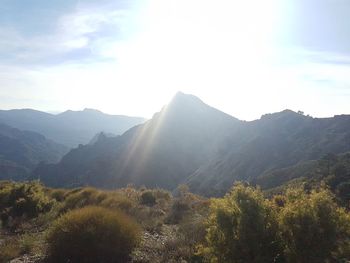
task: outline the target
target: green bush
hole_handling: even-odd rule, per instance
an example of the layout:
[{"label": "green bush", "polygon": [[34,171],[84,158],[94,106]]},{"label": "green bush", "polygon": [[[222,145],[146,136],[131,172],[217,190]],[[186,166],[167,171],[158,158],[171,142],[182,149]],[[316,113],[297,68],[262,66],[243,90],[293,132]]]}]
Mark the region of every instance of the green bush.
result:
[{"label": "green bush", "polygon": [[61,202],[65,200],[65,196],[67,192],[67,190],[61,189],[51,189],[53,190],[49,191],[50,196],[54,199],[59,202]]},{"label": "green bush", "polygon": [[175,200],[171,208],[171,210],[166,220],[167,223],[170,224],[178,224],[185,216],[189,214],[191,210],[190,205],[186,200],[178,199],[176,200]]},{"label": "green bush", "polygon": [[98,190],[88,187],[87,188],[75,189],[71,190],[70,192],[66,193],[65,200],[62,209],[64,211],[80,208],[87,206],[96,205],[98,204],[98,200],[102,199],[97,197],[101,194]]},{"label": "green bush", "polygon": [[149,206],[154,206],[156,203],[156,198],[153,192],[151,191],[146,191],[142,193],[140,198],[141,204]]},{"label": "green bush", "polygon": [[224,198],[212,200],[207,227],[206,241],[199,249],[199,254],[211,262],[234,263],[266,263],[271,262],[304,263],[337,262],[348,262],[350,253],[350,215],[346,210],[338,206],[329,190],[323,188],[305,191],[302,187],[287,190],[286,195],[275,195],[271,200],[265,199],[262,192],[258,189],[237,185]]},{"label": "green bush", "polygon": [[265,263],[278,262],[282,249],[281,243],[279,239],[277,215],[269,201],[265,200],[261,191],[250,187],[245,187],[242,185],[238,185],[233,188],[231,192],[221,199],[212,200],[211,211],[209,218],[207,240],[208,246],[201,251],[209,258],[210,262],[241,263]]},{"label": "green bush", "polygon": [[117,192],[113,191],[101,191],[94,188],[86,188],[75,189],[67,193],[66,193],[62,208],[61,207],[61,212],[65,212],[73,209],[82,208],[86,206],[100,206],[108,208],[124,210],[123,211],[128,213],[131,208],[136,206],[133,200]]},{"label": "green bush", "polygon": [[47,239],[48,243],[48,257],[50,262],[69,262],[73,263],[78,262],[86,263],[107,262],[105,263],[114,262],[112,263],[126,262],[133,248],[137,245],[140,238],[140,227],[130,218],[121,212],[113,211],[99,207],[86,207],[81,209],[69,212],[58,219],[49,231]]},{"label": "green bush", "polygon": [[25,216],[29,218],[37,217],[41,213],[49,211],[54,204],[56,202],[46,194],[45,189],[40,183],[36,182],[24,183],[20,183],[4,182],[0,184],[0,210],[1,218],[3,225],[6,225],[9,218],[13,218]]},{"label": "green bush", "polygon": [[11,240],[7,240],[0,244],[0,263],[6,263],[10,262],[10,260],[20,256],[21,252],[21,248],[20,245],[17,240],[13,239]]},{"label": "green bush", "polygon": [[307,194],[300,189],[295,190],[289,190],[286,195],[286,203],[280,214],[280,226],[285,246],[285,250],[288,262],[311,263],[328,262],[336,257],[336,253],[344,248],[350,240],[350,219],[348,214],[342,209],[337,206],[331,193],[327,190],[323,189]]},{"label": "green bush", "polygon": [[107,198],[102,201],[101,200],[100,206],[107,208],[116,209],[122,210],[123,211],[127,213],[134,207],[137,205],[131,200],[127,198],[126,197],[116,193],[112,193],[114,194],[109,194]]}]

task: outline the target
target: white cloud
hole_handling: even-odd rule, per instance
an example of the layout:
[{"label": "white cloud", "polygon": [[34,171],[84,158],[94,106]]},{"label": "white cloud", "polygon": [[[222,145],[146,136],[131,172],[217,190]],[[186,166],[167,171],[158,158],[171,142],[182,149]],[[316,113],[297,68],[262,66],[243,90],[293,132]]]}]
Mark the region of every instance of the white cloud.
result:
[{"label": "white cloud", "polygon": [[[125,20],[128,19],[129,10],[110,10],[103,8],[95,8],[91,7],[87,8],[83,6],[69,14],[61,16],[57,22],[55,28],[51,34],[35,35],[29,35],[23,36],[15,28],[3,27],[0,26],[0,56],[4,56],[8,61],[14,64],[26,64],[30,63],[39,64],[45,64],[57,61],[63,55],[78,49],[87,48],[93,48],[96,56],[100,54],[99,43],[120,38],[120,34],[125,30]],[[78,59],[89,59],[89,54],[84,57]],[[104,32],[105,28],[109,28],[109,32]],[[74,59],[74,55],[65,59]]]}]

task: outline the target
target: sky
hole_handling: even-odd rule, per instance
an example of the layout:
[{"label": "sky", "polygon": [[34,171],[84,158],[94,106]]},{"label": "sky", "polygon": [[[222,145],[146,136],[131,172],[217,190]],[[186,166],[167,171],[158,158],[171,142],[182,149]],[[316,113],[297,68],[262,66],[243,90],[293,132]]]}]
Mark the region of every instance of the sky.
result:
[{"label": "sky", "polygon": [[350,18],[350,1],[344,0],[152,0],[0,0],[0,109],[31,108],[46,111],[80,110],[86,108],[95,108],[107,113],[149,117],[159,110],[179,91],[196,95],[210,105],[243,120],[258,119],[262,114],[280,111],[284,109],[300,110],[315,117],[326,117],[338,114],[350,114]]}]

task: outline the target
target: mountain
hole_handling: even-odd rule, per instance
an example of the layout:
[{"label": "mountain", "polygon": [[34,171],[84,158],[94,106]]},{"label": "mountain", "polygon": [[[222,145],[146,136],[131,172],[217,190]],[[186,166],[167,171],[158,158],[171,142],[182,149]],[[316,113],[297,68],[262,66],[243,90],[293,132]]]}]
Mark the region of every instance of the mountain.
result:
[{"label": "mountain", "polygon": [[91,143],[91,145],[96,143],[96,142],[102,138],[107,137],[116,137],[116,135],[110,133],[100,132],[101,133],[97,133],[89,142],[90,145]]},{"label": "mountain", "polygon": [[260,176],[255,181],[256,184],[260,185],[263,190],[273,193],[283,191],[284,188],[289,185],[301,184],[302,183],[308,185],[319,185],[321,182],[327,185],[336,195],[344,205],[348,205],[350,200],[350,152],[338,155],[332,154],[328,154],[317,160],[305,161],[289,167],[266,172]]},{"label": "mountain", "polygon": [[258,120],[247,122],[239,120],[207,105],[195,96],[178,93],[173,100],[150,120],[127,131],[122,135],[111,138],[101,134],[93,144],[78,147],[70,151],[58,164],[40,165],[33,174],[33,178],[39,178],[49,186],[64,187],[88,185],[106,188],[112,188],[124,186],[130,183],[152,187],[161,187],[173,190],[180,184],[187,183],[193,192],[211,196],[223,195],[238,179],[254,183],[263,174],[311,160],[316,160],[329,153],[338,154],[350,151],[350,116],[346,115],[336,116],[332,118],[313,118],[290,110],[264,115]]},{"label": "mountain", "polygon": [[303,161],[312,160],[316,160],[329,153],[337,154],[346,152],[350,150],[350,116],[346,115],[336,116],[332,118],[314,118],[293,112],[294,111],[286,110],[279,113],[264,115],[261,119],[246,123],[238,133],[234,134],[231,140],[236,142],[236,147],[231,147],[227,152],[198,169],[187,181],[191,189],[196,192],[214,195],[221,195],[228,190],[229,186],[238,180],[251,181],[266,172],[291,166]]},{"label": "mountain", "polygon": [[70,110],[56,115],[29,109],[23,109],[17,110],[0,111],[0,122],[21,130],[28,130],[37,132],[52,140],[71,148],[79,145],[88,143],[97,133],[102,132],[117,134],[121,134],[130,128],[145,121],[143,118],[123,116],[121,115],[109,115],[93,109],[86,109],[82,111],[72,111]]},{"label": "mountain", "polygon": [[43,165],[38,167],[34,174],[35,178],[39,178],[48,185],[57,186],[66,186],[91,185],[111,188],[123,186],[129,183],[172,189],[182,182],[202,165],[221,152],[226,150],[227,145],[223,143],[242,122],[222,112],[207,105],[194,96],[178,93],[170,103],[145,124],[134,127],[122,135],[114,138],[109,138],[105,136],[100,136],[99,140],[92,145],[81,146],[71,151],[57,165]]},{"label": "mountain", "polygon": [[13,128],[4,124],[0,124],[0,180],[8,179],[19,180],[25,179],[33,168],[41,162],[50,163],[58,162],[60,158],[69,150],[65,147],[47,139],[40,134],[28,131],[21,131],[15,128]]}]

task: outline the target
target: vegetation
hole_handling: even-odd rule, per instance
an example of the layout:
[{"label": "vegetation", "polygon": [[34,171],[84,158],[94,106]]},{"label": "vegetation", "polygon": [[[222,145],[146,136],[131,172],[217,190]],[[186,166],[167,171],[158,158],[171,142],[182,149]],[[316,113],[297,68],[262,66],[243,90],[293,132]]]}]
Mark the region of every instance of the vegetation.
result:
[{"label": "vegetation", "polygon": [[238,185],[224,198],[213,200],[211,207],[211,212],[208,224],[208,232],[207,236],[208,246],[205,251],[217,262],[238,263],[260,263],[279,262],[282,254],[282,245],[279,237],[277,213],[273,208],[272,203],[264,199],[262,192],[252,188]]},{"label": "vegetation", "polygon": [[337,207],[333,197],[328,190],[322,189],[318,191],[314,190],[308,194],[299,189],[295,190],[290,190],[287,192],[285,205],[280,212],[280,220],[281,232],[285,245],[285,250],[288,262],[315,263],[334,260],[338,251],[348,244],[350,236],[350,218],[344,209]]},{"label": "vegetation", "polygon": [[10,240],[1,244],[0,249],[0,262],[3,263],[9,262],[12,259],[19,256],[21,253],[21,251],[20,246],[18,242],[14,240]]},{"label": "vegetation", "polygon": [[148,205],[148,206],[152,206],[156,204],[156,197],[154,195],[152,191],[146,191],[141,194],[141,204]]},{"label": "vegetation", "polygon": [[0,228],[0,262],[7,262],[14,258],[22,257],[25,253],[34,262],[44,259],[53,262],[121,262],[147,263],[175,262],[260,263],[268,262],[293,263],[346,262],[350,260],[350,214],[325,184],[298,184],[276,194],[264,192],[257,188],[237,183],[223,198],[208,199],[191,193],[187,186],[180,186],[175,196],[164,190],[128,187],[112,191],[104,191],[93,188],[59,189],[46,188],[37,182],[25,183],[0,182],[1,212],[3,216],[2,230]]},{"label": "vegetation", "polygon": [[53,205],[54,201],[48,197],[45,193],[44,187],[37,182],[25,183],[17,183],[5,182],[0,185],[0,218],[3,225],[13,224],[15,222],[15,218],[25,217],[30,218],[37,217],[41,213],[49,211]]},{"label": "vegetation", "polygon": [[69,212],[61,217],[54,223],[49,231],[47,240],[49,245],[48,250],[49,262],[70,262],[74,263],[83,262],[87,263],[100,262],[126,262],[132,250],[137,244],[140,238],[140,227],[130,218],[121,212],[113,211],[99,207],[87,207]]},{"label": "vegetation", "polygon": [[257,179],[255,182],[263,188],[263,189],[272,193],[283,192],[292,185],[307,185],[308,188],[315,188],[320,186],[323,184],[327,185],[337,198],[337,200],[341,205],[349,208],[350,202],[350,153],[346,153],[340,155],[328,154],[319,159],[320,160],[304,162],[297,165],[286,168],[273,171],[265,174]]},{"label": "vegetation", "polygon": [[200,253],[210,262],[230,262],[234,263],[277,262],[300,263],[333,262],[347,256],[343,252],[349,250],[350,232],[350,215],[342,208],[338,207],[331,192],[324,188],[307,192],[300,188],[296,189],[289,189],[285,195],[275,196],[272,200],[265,199],[261,190],[250,187],[246,187],[240,184],[234,187],[231,192],[221,199],[213,200],[210,210],[210,216],[208,222],[208,233],[206,237],[207,245],[200,249]]}]

